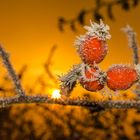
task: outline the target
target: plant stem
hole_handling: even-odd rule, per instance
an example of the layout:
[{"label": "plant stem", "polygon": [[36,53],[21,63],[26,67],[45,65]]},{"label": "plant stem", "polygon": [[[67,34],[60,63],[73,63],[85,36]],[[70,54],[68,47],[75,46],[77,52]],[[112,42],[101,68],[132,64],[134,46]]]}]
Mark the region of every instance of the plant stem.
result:
[{"label": "plant stem", "polygon": [[19,79],[15,72],[15,71],[9,59],[9,57],[8,53],[4,50],[2,46],[0,44],[0,55],[2,59],[3,63],[7,70],[12,81],[13,81],[15,88],[17,94],[19,94],[19,96],[25,96],[25,93],[22,87]]},{"label": "plant stem", "polygon": [[35,95],[33,96],[29,96],[15,97],[5,98],[7,99],[1,98],[0,101],[0,105],[4,107],[8,106],[9,105],[27,103],[41,103],[54,104],[65,105],[78,106],[85,107],[89,109],[92,109],[92,111],[97,111],[97,112],[102,110],[109,109],[128,109],[132,108],[136,109],[140,109],[140,100],[117,100],[113,101],[109,100],[105,101],[94,101],[87,99],[83,99],[75,98],[77,99],[66,98],[54,99],[50,97],[46,96],[39,95]]}]

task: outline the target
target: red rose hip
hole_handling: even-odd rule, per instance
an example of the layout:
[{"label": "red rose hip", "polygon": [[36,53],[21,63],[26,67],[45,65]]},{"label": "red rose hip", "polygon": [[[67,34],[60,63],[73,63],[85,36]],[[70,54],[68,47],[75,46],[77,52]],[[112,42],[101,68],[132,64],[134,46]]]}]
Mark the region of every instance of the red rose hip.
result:
[{"label": "red rose hip", "polygon": [[104,88],[105,78],[106,77],[104,72],[100,71],[97,67],[91,67],[87,66],[86,68],[85,66],[85,70],[83,70],[81,74],[82,74],[81,79],[80,77],[79,82],[82,86],[83,87],[87,90],[90,91],[94,92],[97,91],[102,90],[100,89]]},{"label": "red rose hip", "polygon": [[108,69],[107,74],[107,84],[109,88],[115,91],[118,90],[125,90],[131,87],[138,79],[138,75],[135,69],[135,68],[132,67],[127,65],[122,65],[118,64],[120,65],[115,65],[112,67]]},{"label": "red rose hip", "polygon": [[85,28],[87,31],[85,34],[78,37],[75,42],[75,45],[77,49],[78,53],[80,56],[82,61],[86,64],[90,65],[94,65],[94,63],[99,63],[104,59],[107,54],[108,50],[108,46],[106,42],[106,40],[111,38],[111,36],[109,32],[109,26],[104,24],[101,19],[100,24],[94,23],[91,22],[91,26],[85,26]]},{"label": "red rose hip", "polygon": [[108,47],[105,41],[101,40],[98,39],[93,37],[90,37],[86,39],[81,46],[78,51],[81,58],[84,63],[92,65],[95,63],[99,63],[104,59],[107,54],[108,50]]}]

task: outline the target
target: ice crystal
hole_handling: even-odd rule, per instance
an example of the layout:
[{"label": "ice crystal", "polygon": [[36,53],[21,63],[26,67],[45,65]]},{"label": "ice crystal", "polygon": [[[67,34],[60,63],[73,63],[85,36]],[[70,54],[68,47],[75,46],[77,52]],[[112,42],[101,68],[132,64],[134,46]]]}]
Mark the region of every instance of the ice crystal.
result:
[{"label": "ice crystal", "polygon": [[[92,82],[97,80],[97,78],[95,78],[95,73],[94,73],[92,72],[90,67],[87,65],[83,63],[81,65],[81,74],[80,78],[84,80],[86,82]],[[87,70],[92,74],[93,73],[93,75],[90,79],[86,77],[85,73],[86,71]],[[97,73],[96,74],[97,76]]]},{"label": "ice crystal", "polygon": [[81,44],[91,37],[98,38],[100,40],[104,40],[104,41],[111,38],[111,36],[109,32],[110,29],[108,25],[104,24],[102,20],[100,20],[100,24],[95,23],[91,21],[90,22],[90,23],[92,25],[88,26],[83,27],[88,31],[84,34],[86,35],[81,35],[77,37],[74,43],[74,46],[78,47],[79,50],[79,46],[81,46]]},{"label": "ice crystal", "polygon": [[[106,73],[100,70],[100,69],[96,64],[92,67],[98,70],[95,71],[97,72],[93,72],[91,69],[91,66],[90,66],[86,64],[82,63],[81,66],[81,74],[80,79],[82,79],[86,82],[91,82],[98,81],[102,84],[106,83],[105,82],[106,77]],[[87,78],[85,74],[86,72],[86,70],[92,74],[92,77],[91,78]]]},{"label": "ice crystal", "polygon": [[133,40],[132,40],[134,36],[135,38],[136,34],[133,30],[133,28],[129,25],[125,25],[127,26],[121,29],[121,30],[126,33],[127,33],[128,37],[128,43],[130,48],[134,46],[133,44]]},{"label": "ice crystal", "polygon": [[77,48],[77,45],[79,50],[79,46],[85,41],[87,37],[84,35],[79,35],[81,36],[77,36],[75,42],[74,41],[74,46],[76,46]]},{"label": "ice crystal", "polygon": [[69,86],[71,88],[74,82],[77,80],[79,72],[80,71],[79,68],[80,65],[74,65],[72,69],[65,75],[62,76],[58,79],[64,84],[62,85]]},{"label": "ice crystal", "polygon": [[108,70],[113,70],[111,69],[117,68],[119,70],[118,68],[125,67],[123,68],[130,67],[130,68],[133,67],[129,64],[125,65],[127,64],[114,64],[110,67],[109,68]]},{"label": "ice crystal", "polygon": [[92,25],[88,26],[83,27],[87,30],[86,34],[88,35],[99,39],[102,40],[110,39],[111,37],[110,32],[109,34],[110,27],[108,25],[104,24],[102,20],[100,20],[100,24],[95,23],[91,21],[90,22],[90,23]]},{"label": "ice crystal", "polygon": [[132,48],[133,52],[133,62],[134,64],[138,64],[139,62],[138,47],[138,45],[136,41],[136,34],[133,30],[133,28],[128,25],[127,26],[121,29],[121,30],[127,34],[128,42],[129,47]]},{"label": "ice crystal", "polygon": [[140,81],[140,64],[136,64],[138,65],[135,65],[135,69],[137,73],[139,78],[139,83]]},{"label": "ice crystal", "polygon": [[100,71],[99,70],[98,79],[103,86],[105,84],[107,75],[106,72]]}]

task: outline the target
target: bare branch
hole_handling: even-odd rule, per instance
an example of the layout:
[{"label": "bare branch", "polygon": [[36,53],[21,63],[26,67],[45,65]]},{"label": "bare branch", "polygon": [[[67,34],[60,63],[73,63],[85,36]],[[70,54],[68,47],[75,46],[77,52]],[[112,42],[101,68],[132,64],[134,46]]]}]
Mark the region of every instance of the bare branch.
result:
[{"label": "bare branch", "polygon": [[9,75],[13,82],[15,87],[16,93],[20,95],[20,96],[24,96],[25,94],[20,82],[20,81],[13,68],[13,66],[12,66],[10,61],[9,60],[9,56],[5,50],[3,49],[1,45],[0,46],[0,56],[2,57],[3,63],[5,66],[9,74]]},{"label": "bare branch", "polygon": [[127,34],[128,42],[130,44],[128,44],[131,49],[132,47],[133,53],[133,62],[134,64],[138,64],[139,62],[138,47],[136,40],[136,33],[134,32],[132,27],[128,25],[126,27],[122,28],[122,31],[126,33]]},{"label": "bare branch", "polygon": [[86,20],[86,16],[89,14],[92,14],[93,19],[95,19],[95,21],[99,21],[100,19],[104,19],[104,13],[101,12],[105,7],[107,15],[111,20],[114,20],[115,18],[113,11],[114,7],[117,6],[121,7],[123,10],[128,11],[133,8],[135,8],[138,4],[139,6],[140,0],[128,0],[130,1],[126,0],[94,0],[94,8],[84,9],[86,8],[81,9],[79,13],[75,17],[71,19],[67,19],[63,17],[60,17],[58,21],[58,26],[60,31],[64,31],[64,27],[67,25],[69,25],[69,27],[70,27],[72,31],[76,32],[77,30],[76,24],[79,23],[80,25],[84,25]]},{"label": "bare branch", "polygon": [[57,82],[56,79],[52,73],[50,69],[50,64],[51,66],[53,56],[55,51],[57,48],[57,47],[55,44],[51,49],[48,57],[44,65],[45,70],[48,75],[54,82],[55,84]]},{"label": "bare branch", "polygon": [[18,73],[18,77],[21,81],[22,79],[23,78],[25,73],[27,70],[28,66],[27,65],[23,65]]},{"label": "bare branch", "polygon": [[67,98],[54,99],[50,97],[46,96],[36,95],[32,96],[27,96],[15,97],[3,99],[4,98],[0,99],[0,105],[4,107],[8,106],[9,105],[15,104],[30,103],[39,103],[56,104],[63,105],[80,106],[85,107],[89,109],[92,109],[92,111],[99,111],[109,109],[129,109],[131,108],[140,109],[140,101],[132,100],[125,100],[105,101],[94,101],[87,99],[78,99],[80,98],[75,99]]}]

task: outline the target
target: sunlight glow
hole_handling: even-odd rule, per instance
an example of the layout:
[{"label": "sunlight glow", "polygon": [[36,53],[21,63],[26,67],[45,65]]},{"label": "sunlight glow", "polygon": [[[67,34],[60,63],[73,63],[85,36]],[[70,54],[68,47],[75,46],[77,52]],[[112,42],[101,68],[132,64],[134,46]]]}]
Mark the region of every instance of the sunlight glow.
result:
[{"label": "sunlight glow", "polygon": [[56,89],[52,91],[52,98],[57,99],[59,99],[61,97],[60,90],[58,89]]}]

